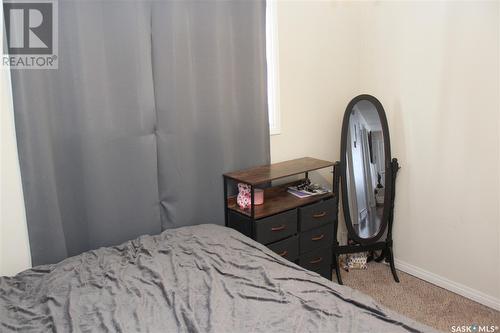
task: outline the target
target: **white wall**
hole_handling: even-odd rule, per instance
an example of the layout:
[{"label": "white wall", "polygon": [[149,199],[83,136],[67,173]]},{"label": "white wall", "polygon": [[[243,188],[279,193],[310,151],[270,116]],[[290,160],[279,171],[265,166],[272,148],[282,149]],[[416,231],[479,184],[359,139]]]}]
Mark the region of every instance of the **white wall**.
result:
[{"label": "white wall", "polygon": [[355,24],[356,14],[355,7],[347,3],[337,3],[314,1],[279,1],[278,6],[278,28],[280,79],[281,135],[271,136],[271,161],[279,161],[308,155],[331,160],[338,159],[340,148],[340,135],[341,119],[338,114],[346,107],[346,103],[352,95],[352,89],[358,82],[357,59],[356,45],[358,41],[352,37],[357,28]]},{"label": "white wall", "polygon": [[396,257],[400,260],[500,300],[499,211],[499,126],[496,120],[499,116],[499,31],[498,2],[439,2],[411,3],[383,2],[365,4],[362,15],[364,24],[360,66],[361,77],[359,91],[369,92],[380,98],[387,110],[392,139],[393,155],[400,158],[402,167],[398,181],[396,220],[394,229]]},{"label": "white wall", "polygon": [[[7,275],[13,275],[31,266],[31,260],[29,247],[25,213],[18,158],[12,104],[9,71],[0,65],[0,109],[1,113],[0,118],[1,141],[0,150],[0,276]],[[1,31],[0,38],[0,45],[3,45],[3,31]],[[4,6],[0,6],[0,17],[3,17],[2,10]]]},{"label": "white wall", "polygon": [[[399,159],[402,166],[398,178],[394,233],[396,258],[400,268],[494,307],[500,307],[500,216],[499,57],[499,2],[363,2],[349,3],[305,2],[281,2],[278,8],[280,51],[282,134],[271,138],[272,161],[279,161],[303,155],[338,160],[342,115],[349,100],[357,94],[368,93],[378,97],[386,108],[391,134],[393,155]],[[299,135],[304,127],[317,128],[317,132],[307,136]]]}]

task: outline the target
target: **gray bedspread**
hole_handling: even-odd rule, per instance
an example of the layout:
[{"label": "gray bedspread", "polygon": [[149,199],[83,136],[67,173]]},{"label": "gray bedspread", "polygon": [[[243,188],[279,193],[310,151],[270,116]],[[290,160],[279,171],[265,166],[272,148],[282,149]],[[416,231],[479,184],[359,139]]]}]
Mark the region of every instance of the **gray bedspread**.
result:
[{"label": "gray bedspread", "polygon": [[283,259],[265,247],[233,230],[215,225],[200,225],[169,230],[155,236],[143,236],[115,247],[102,248],[69,258],[57,264],[36,267],[12,277],[0,277],[0,332],[42,332],[350,332],[427,332],[431,329],[386,309],[368,297],[350,288],[338,285]]}]

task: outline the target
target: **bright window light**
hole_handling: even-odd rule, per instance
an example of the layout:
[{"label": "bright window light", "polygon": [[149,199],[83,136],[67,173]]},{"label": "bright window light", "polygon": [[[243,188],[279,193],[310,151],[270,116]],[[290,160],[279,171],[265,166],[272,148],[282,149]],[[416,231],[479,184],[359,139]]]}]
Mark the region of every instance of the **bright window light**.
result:
[{"label": "bright window light", "polygon": [[270,134],[273,135],[279,134],[281,130],[279,84],[278,47],[278,35],[277,12],[277,0],[268,0],[266,3],[266,49],[267,71],[268,107]]}]

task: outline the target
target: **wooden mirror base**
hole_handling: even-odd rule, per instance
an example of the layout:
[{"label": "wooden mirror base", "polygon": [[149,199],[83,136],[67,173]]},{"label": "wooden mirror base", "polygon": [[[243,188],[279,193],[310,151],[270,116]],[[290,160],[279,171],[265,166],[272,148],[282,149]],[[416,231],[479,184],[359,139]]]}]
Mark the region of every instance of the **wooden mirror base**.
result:
[{"label": "wooden mirror base", "polygon": [[[337,279],[339,284],[343,284],[340,271],[339,255],[346,254],[380,250],[382,250],[381,255],[375,259],[376,262],[380,262],[385,259],[389,264],[394,280],[399,283],[399,279],[395,268],[393,251],[392,230],[394,215],[395,185],[397,173],[400,167],[397,158],[392,158],[389,171],[392,175],[391,180],[390,207],[387,226],[387,235],[385,241],[380,241],[369,244],[339,245],[338,241],[334,242],[333,249],[332,263],[335,268]],[[337,240],[338,222],[334,227],[334,240]],[[338,178],[336,175],[335,179],[336,187],[338,187]],[[334,166],[338,169],[338,163]]]}]

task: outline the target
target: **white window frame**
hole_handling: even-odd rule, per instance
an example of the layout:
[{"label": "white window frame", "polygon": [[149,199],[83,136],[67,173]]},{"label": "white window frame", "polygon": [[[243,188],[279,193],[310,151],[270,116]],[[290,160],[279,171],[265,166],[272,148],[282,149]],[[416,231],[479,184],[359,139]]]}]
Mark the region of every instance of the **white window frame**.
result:
[{"label": "white window frame", "polygon": [[278,28],[277,5],[277,0],[266,0],[266,50],[267,72],[268,113],[269,119],[270,135],[276,135],[281,133],[280,97],[279,76]]}]

